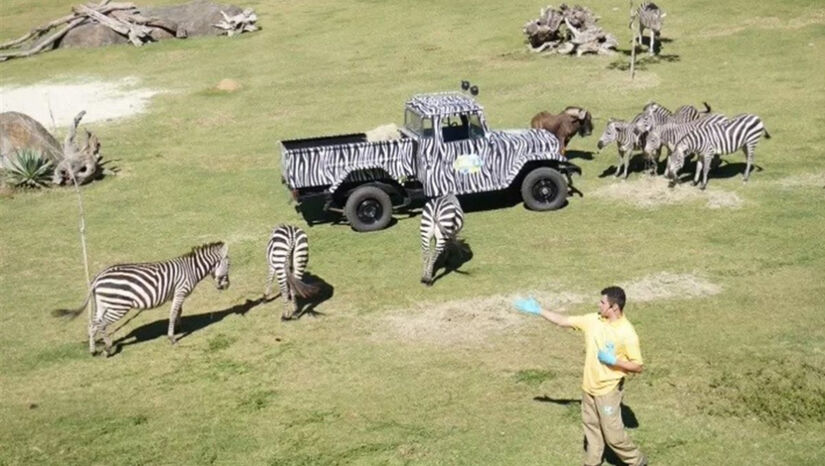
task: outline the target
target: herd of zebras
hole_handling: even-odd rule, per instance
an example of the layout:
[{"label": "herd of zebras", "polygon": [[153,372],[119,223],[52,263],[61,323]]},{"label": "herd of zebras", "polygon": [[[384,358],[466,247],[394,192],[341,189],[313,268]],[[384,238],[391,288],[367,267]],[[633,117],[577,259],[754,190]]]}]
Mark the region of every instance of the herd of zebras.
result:
[{"label": "herd of zebras", "polygon": [[678,171],[684,166],[686,158],[695,154],[698,158],[693,183],[700,184],[701,190],[706,188],[708,175],[714,157],[733,153],[741,149],[746,157],[744,180],[748,180],[753,163],[755,147],[763,134],[767,138],[771,138],[761,119],[753,114],[742,114],[729,118],[721,114],[711,112],[711,107],[705,102],[705,111],[700,111],[691,105],[684,105],[673,112],[654,102],[646,105],[643,110],[630,121],[609,119],[604,131],[597,144],[600,150],[615,141],[618,147],[618,165],[614,176],[627,177],[630,159],[634,150],[643,150],[649,173],[656,175],[662,148],[666,148],[669,153],[664,175],[669,178],[671,187],[679,181]]},{"label": "herd of zebras", "polygon": [[[143,310],[157,307],[168,301],[172,300],[167,335],[172,344],[176,342],[176,329],[180,324],[183,302],[200,281],[211,274],[218,290],[229,288],[229,270],[230,262],[227,243],[217,242],[195,247],[187,254],[165,261],[145,263],[118,264],[106,268],[96,275],[82,305],[74,310],[61,309],[54,311],[54,315],[76,317],[92,302],[95,306],[89,310],[88,341],[90,354],[96,355],[98,335],[102,336],[107,356],[113,353],[111,337],[107,331],[108,326],[124,317],[132,309]],[[266,250],[269,269],[263,299],[270,297],[273,282],[276,277],[284,305],[282,320],[292,319],[299,310],[297,297],[310,298],[318,291],[318,286],[302,281],[309,259],[309,242],[304,230],[296,226],[283,224],[273,228]],[[448,246],[455,243],[463,225],[463,211],[456,196],[448,195],[427,201],[422,212],[420,230],[423,261],[422,283],[432,286],[434,268]]]}]

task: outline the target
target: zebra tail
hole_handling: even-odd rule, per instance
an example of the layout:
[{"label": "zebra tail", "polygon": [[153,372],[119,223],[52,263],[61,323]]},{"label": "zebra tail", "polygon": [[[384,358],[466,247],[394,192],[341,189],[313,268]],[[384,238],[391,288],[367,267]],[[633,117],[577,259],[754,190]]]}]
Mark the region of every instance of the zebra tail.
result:
[{"label": "zebra tail", "polygon": [[57,309],[52,311],[51,313],[53,317],[67,317],[73,319],[77,317],[87,306],[93,293],[94,287],[91,287],[87,293],[86,297],[83,303],[79,308],[75,309]]},{"label": "zebra tail", "polygon": [[291,290],[293,290],[295,294],[303,298],[308,298],[314,295],[319,291],[320,287],[316,285],[306,283],[296,277],[292,274],[287,274],[287,280]]},{"label": "zebra tail", "polygon": [[767,128],[766,129],[763,125],[764,134],[766,139],[770,139],[771,137],[772,136],[768,133]]}]

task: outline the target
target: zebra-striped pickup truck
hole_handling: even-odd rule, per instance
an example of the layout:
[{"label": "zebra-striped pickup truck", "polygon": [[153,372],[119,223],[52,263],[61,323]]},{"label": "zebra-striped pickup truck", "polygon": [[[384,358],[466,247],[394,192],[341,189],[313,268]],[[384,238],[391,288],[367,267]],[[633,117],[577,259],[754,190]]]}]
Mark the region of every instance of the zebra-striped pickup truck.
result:
[{"label": "zebra-striped pickup truck", "polygon": [[570,163],[559,152],[559,142],[551,133],[538,129],[496,131],[488,129],[482,108],[472,96],[460,93],[415,94],[405,105],[405,125],[399,129],[397,138],[369,143],[364,133],[281,141],[282,179],[298,202],[297,208],[307,216],[308,205],[323,205],[322,211],[342,212],[355,231],[371,231],[385,228],[391,220],[393,210],[434,197],[452,193],[458,195],[502,190],[512,187],[519,189],[527,207],[536,210],[552,210],[561,207],[566,200],[571,172],[581,173],[578,167]]}]

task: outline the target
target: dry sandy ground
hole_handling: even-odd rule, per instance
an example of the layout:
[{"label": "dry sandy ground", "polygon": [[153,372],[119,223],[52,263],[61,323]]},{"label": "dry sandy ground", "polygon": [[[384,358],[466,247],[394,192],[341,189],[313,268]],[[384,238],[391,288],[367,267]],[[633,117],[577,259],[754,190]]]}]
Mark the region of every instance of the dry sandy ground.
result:
[{"label": "dry sandy ground", "polygon": [[93,80],[65,83],[47,82],[24,86],[8,85],[0,87],[0,112],[14,111],[26,114],[41,123],[45,128],[52,130],[56,127],[67,127],[81,110],[87,110],[83,119],[84,123],[108,121],[144,112],[149,105],[151,97],[160,91],[138,87],[139,81],[135,78],[126,78],[115,82],[97,81]]},{"label": "dry sandy ground", "polygon": [[[458,346],[465,347],[484,346],[496,337],[517,335],[523,327],[533,321],[514,309],[511,304],[519,295],[496,295],[487,297],[450,301],[390,311],[386,316],[378,320],[372,336],[381,341],[400,341],[408,343],[441,346]],[[667,272],[661,272],[621,284],[628,294],[628,299],[634,302],[648,302],[671,299],[696,299],[721,293],[723,288],[696,274],[679,274]],[[522,294],[535,297],[546,308],[563,311],[569,306],[592,302],[592,311],[596,310],[598,289],[588,293],[553,290],[534,290]]]},{"label": "dry sandy ground", "polygon": [[707,207],[712,209],[725,208],[736,209],[742,207],[743,201],[737,194],[709,184],[704,192],[687,181],[672,188],[668,188],[668,181],[662,176],[641,176],[635,179],[617,180],[594,191],[592,195],[597,198],[620,202],[641,208],[655,208],[668,205],[683,204],[700,200],[704,200]]}]

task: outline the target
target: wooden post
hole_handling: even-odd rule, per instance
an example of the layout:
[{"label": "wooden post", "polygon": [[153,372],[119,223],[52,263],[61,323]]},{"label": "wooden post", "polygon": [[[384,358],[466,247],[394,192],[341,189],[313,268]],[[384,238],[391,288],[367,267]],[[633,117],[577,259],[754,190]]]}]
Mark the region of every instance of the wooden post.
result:
[{"label": "wooden post", "polygon": [[632,81],[635,75],[636,44],[635,43],[636,36],[633,30],[633,0],[629,0],[630,6],[630,22],[629,27],[631,31],[631,52],[630,75]]}]

